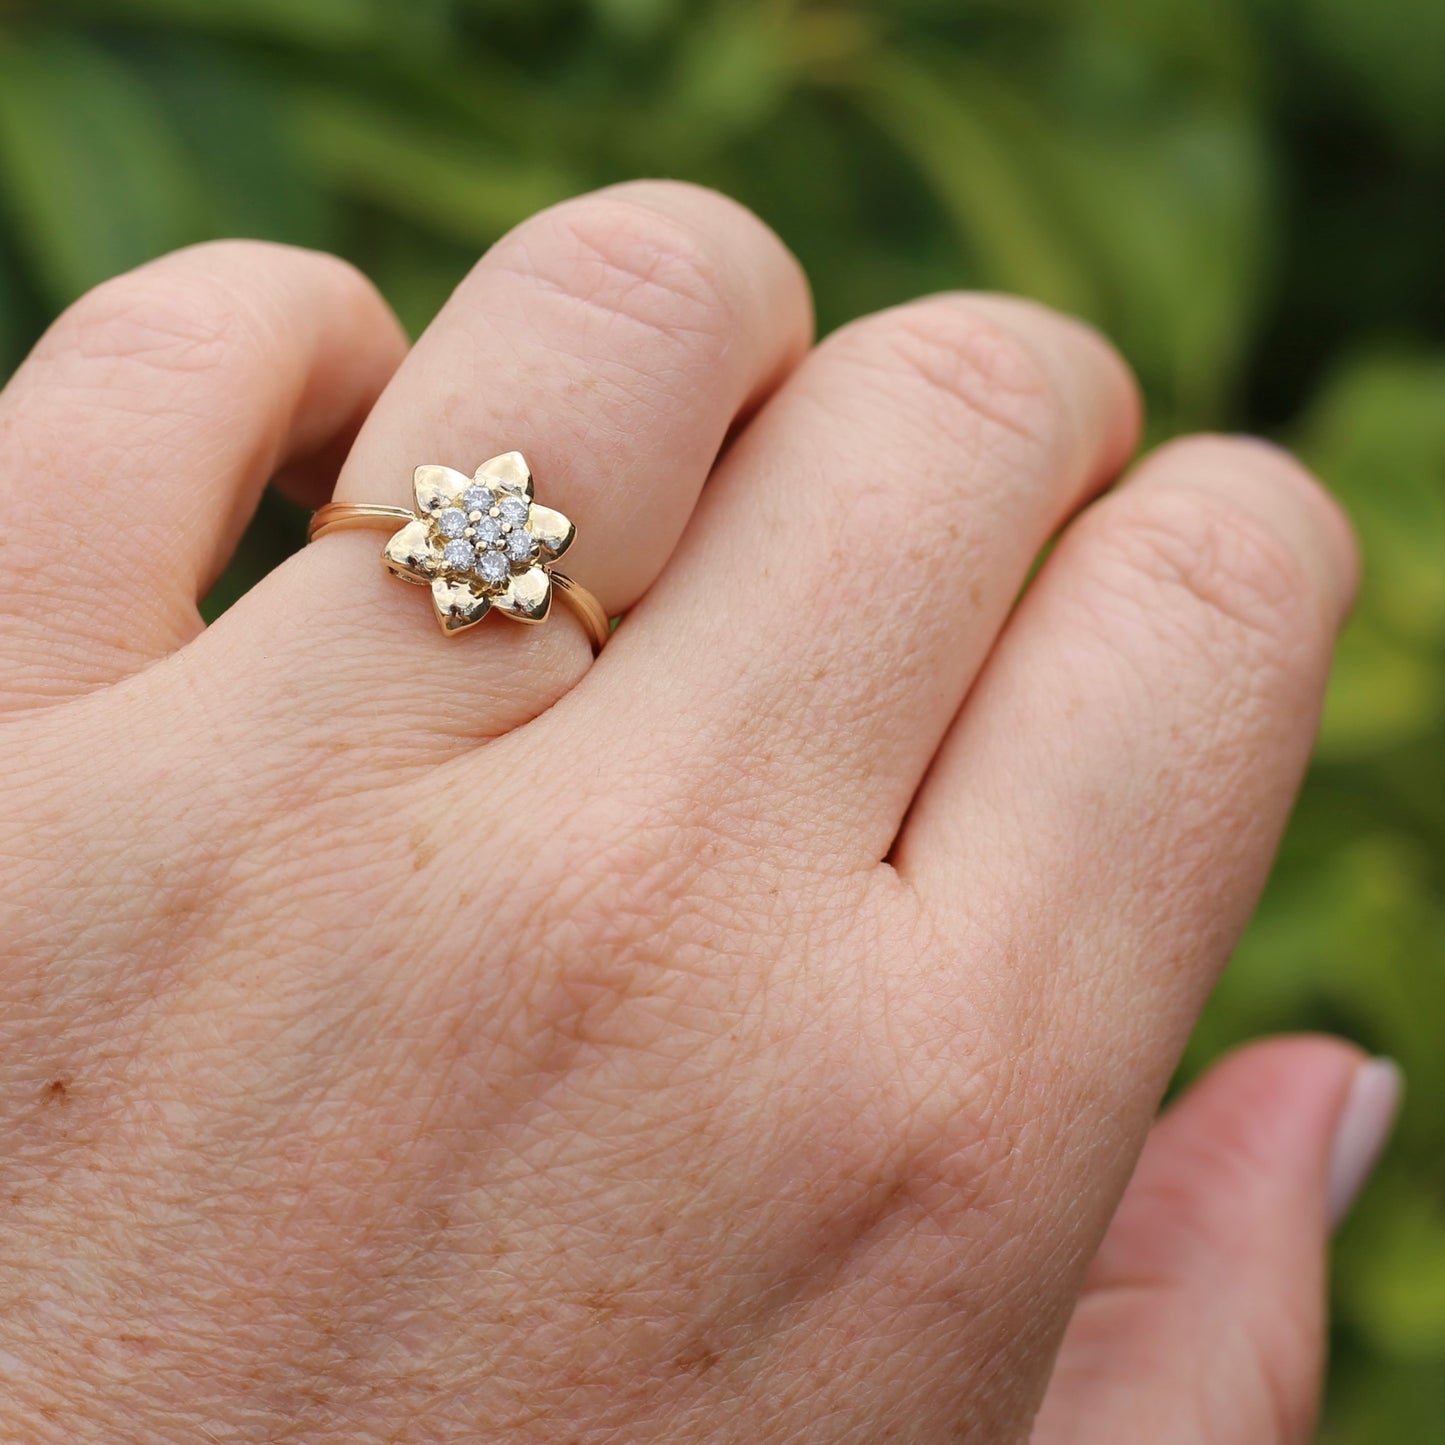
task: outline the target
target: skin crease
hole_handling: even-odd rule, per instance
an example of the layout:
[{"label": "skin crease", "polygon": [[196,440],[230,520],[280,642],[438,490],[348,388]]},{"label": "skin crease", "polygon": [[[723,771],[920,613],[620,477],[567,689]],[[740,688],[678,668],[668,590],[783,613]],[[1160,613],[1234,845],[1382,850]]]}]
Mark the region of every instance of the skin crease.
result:
[{"label": "skin crease", "polygon": [[[1018,1441],[1037,1440],[1302,1443],[1318,1389],[1324,1173],[1358,1054],[1329,1039],[1265,1043],[1226,1063],[1150,1135],[1152,1116],[1197,1011],[1253,906],[1308,753],[1335,631],[1354,585],[1350,538],[1327,496],[1291,461],[1255,444],[1199,437],[1159,451],[1071,527],[1019,609],[1012,604],[1041,543],[1120,472],[1137,437],[1137,401],[1123,364],[1086,327],[1004,298],[940,297],[857,323],[808,352],[809,302],[795,263],[758,221],[712,193],[651,182],[568,203],[499,242],[409,356],[375,293],[340,262],[249,242],[197,249],[111,283],[63,318],[0,398],[0,483],[14,524],[0,553],[0,1424],[15,1441]],[[314,502],[362,419],[335,495],[405,503],[410,465],[526,450],[542,500],[580,523],[571,570],[627,618],[596,664],[566,612],[539,630],[493,618],[458,640],[439,636],[423,593],[382,576],[375,537],[343,533],[308,547],[204,633],[194,608],[271,475]],[[55,499],[33,479],[64,475],[115,545],[54,547]],[[1248,1259],[1241,1237],[1295,1242]]]}]

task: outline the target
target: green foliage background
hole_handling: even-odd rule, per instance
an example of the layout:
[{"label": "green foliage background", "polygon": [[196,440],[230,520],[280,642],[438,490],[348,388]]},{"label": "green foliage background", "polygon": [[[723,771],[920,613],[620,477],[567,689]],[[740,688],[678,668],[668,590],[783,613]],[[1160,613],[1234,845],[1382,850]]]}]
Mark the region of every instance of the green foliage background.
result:
[{"label": "green foliage background", "polygon": [[[813,276],[823,326],[936,287],[1015,288],[1095,319],[1117,338],[1145,380],[1155,436],[1200,427],[1269,432],[1302,449],[1349,503],[1366,542],[1368,583],[1339,665],[1315,769],[1260,914],[1199,1030],[1187,1072],[1247,1035],[1301,1027],[1334,1028],[1402,1061],[1412,1091],[1396,1145],[1341,1241],[1336,1279],[1336,1353],[1323,1440],[1352,1445],[1445,1441],[1445,652],[1445,28],[1438,0],[519,0],[0,0],[0,376],[57,310],[94,282],[157,253],[206,236],[253,234],[340,250],[374,276],[412,329],[420,329],[483,246],[532,210],[593,185],[640,174],[682,175],[718,185],[752,205],[792,243]],[[215,606],[252,581],[297,540],[295,516],[268,502]]]}]

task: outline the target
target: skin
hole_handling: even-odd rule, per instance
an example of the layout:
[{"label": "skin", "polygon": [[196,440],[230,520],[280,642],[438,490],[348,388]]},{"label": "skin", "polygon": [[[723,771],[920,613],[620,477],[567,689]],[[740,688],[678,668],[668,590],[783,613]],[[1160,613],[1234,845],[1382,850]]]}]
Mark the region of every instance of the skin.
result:
[{"label": "skin", "polygon": [[[813,348],[806,282],[778,239],[732,202],[682,185],[636,184],[575,201],[530,220],[488,253],[412,350],[369,283],[334,258],[247,242],[184,251],[99,288],[59,320],[0,397],[0,750],[0,1418],[14,1441],[919,1441],[1285,1445],[1308,1438],[1319,1376],[1329,1147],[1361,1056],[1331,1039],[1273,1040],[1229,1059],[1156,1125],[1153,1114],[1195,1017],[1254,904],[1303,769],[1356,563],[1347,526],[1326,494],[1287,456],[1245,440],[1188,438],[1134,464],[1140,405],[1123,361],[1090,329],[1017,299],[940,296],[857,322]],[[406,504],[418,461],[468,468],[512,446],[527,453],[541,499],[579,523],[567,568],[626,619],[597,662],[565,609],[539,629],[497,617],[452,640],[435,628],[426,596],[383,575],[373,534],[332,534],[290,560],[208,630],[196,610],[270,477],[311,503],[336,498]],[[1063,539],[1016,608],[1033,557],[1063,527]]]}]

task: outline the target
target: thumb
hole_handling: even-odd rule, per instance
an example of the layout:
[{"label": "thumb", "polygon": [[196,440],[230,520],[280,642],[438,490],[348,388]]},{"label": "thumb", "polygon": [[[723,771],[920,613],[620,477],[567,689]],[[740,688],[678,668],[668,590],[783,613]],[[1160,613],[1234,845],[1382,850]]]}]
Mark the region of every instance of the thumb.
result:
[{"label": "thumb", "polygon": [[1387,1138],[1399,1096],[1399,1071],[1387,1060],[1368,1060],[1349,1044],[1321,1037],[1297,1037],[1254,1044],[1220,1063],[1156,1124],[1094,1264],[1066,1335],[1031,1445],[1299,1445],[1309,1439],[1317,1406],[1325,1340],[1325,1247],[1330,1229],[1349,1208]]}]

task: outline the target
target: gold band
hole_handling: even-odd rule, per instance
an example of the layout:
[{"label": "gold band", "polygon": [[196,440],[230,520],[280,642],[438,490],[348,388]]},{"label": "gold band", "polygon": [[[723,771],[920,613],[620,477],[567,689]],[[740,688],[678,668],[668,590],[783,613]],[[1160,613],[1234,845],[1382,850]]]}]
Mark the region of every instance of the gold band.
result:
[{"label": "gold band", "polygon": [[312,542],[328,532],[361,529],[394,531],[399,526],[411,520],[414,514],[408,508],[367,504],[332,502],[324,505],[313,514],[308,525],[307,540]]},{"label": "gold band", "polygon": [[611,635],[611,620],[602,605],[592,593],[578,584],[568,575],[554,570],[549,574],[556,589],[582,624],[591,644],[594,657],[599,654]]},{"label": "gold band", "polygon": [[[406,508],[366,503],[333,502],[324,505],[313,514],[308,525],[307,540],[311,542],[330,532],[353,530],[377,530],[391,532],[415,520],[415,512]],[[553,569],[547,573],[554,588],[581,623],[591,644],[594,656],[599,653],[611,635],[611,621],[606,611],[596,597],[569,576]]]}]

